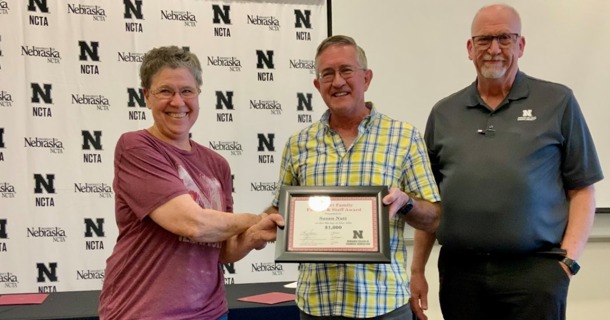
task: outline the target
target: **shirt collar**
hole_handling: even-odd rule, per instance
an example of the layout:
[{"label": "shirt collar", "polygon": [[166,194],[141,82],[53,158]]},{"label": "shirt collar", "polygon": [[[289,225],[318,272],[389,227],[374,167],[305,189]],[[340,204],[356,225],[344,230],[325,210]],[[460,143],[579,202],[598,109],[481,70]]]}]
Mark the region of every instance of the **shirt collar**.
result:
[{"label": "shirt collar", "polygon": [[[515,79],[507,97],[502,104],[508,103],[512,101],[519,100],[525,98],[529,95],[529,89],[527,83],[527,76],[524,72],[518,71],[515,77]],[[477,79],[466,89],[467,102],[465,106],[470,107],[482,106],[484,103],[480,97],[479,93],[477,89]]]},{"label": "shirt collar", "polygon": [[[362,120],[359,126],[360,128],[364,127],[368,127],[372,122],[373,119],[375,119],[379,118],[380,114],[376,109],[374,106],[373,102],[367,101],[365,104],[366,106],[370,111],[368,115]],[[328,129],[330,129],[329,122],[330,115],[330,111],[328,108],[323,114],[321,117],[320,122]]]}]

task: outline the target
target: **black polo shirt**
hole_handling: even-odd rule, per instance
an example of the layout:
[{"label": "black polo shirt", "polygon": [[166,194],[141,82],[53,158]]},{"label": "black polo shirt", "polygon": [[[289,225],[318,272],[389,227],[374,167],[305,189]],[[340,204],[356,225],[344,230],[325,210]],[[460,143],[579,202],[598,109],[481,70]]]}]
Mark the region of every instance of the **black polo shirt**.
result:
[{"label": "black polo shirt", "polygon": [[441,191],[442,218],[437,234],[440,244],[457,249],[491,252],[525,252],[558,245],[562,238],[567,223],[568,209],[566,190],[582,188],[603,179],[603,175],[591,136],[579,106],[571,90],[565,86],[533,78],[518,71],[510,93],[494,111],[485,104],[478,93],[476,81],[468,87],[438,102],[431,111],[426,128],[425,135],[433,170]]}]

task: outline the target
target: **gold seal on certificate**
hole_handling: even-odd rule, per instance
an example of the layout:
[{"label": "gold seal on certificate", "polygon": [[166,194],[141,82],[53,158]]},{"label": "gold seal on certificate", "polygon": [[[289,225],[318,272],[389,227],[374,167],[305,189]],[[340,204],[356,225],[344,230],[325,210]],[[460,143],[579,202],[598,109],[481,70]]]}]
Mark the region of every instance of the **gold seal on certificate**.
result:
[{"label": "gold seal on certificate", "polygon": [[337,187],[322,187],[282,186],[280,190],[279,212],[283,215],[286,225],[284,230],[278,230],[275,262],[329,262],[352,263],[390,263],[389,236],[389,220],[388,207],[382,204],[382,199],[388,192],[387,186]]}]

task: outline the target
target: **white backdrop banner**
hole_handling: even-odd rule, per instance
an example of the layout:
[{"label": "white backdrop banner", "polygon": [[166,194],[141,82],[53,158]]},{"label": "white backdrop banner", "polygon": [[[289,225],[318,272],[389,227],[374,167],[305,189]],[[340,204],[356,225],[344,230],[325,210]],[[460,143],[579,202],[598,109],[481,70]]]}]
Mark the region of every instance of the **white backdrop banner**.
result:
[{"label": "white backdrop banner", "polygon": [[[289,135],[317,120],[326,108],[313,85],[315,48],[327,35],[327,0],[238,1],[176,0],[172,1],[102,0],[0,0],[0,293],[50,292],[100,289],[104,278],[105,259],[110,255],[118,234],[114,218],[113,157],[115,143],[121,133],[149,127],[153,123],[139,85],[138,70],[145,53],[154,46],[177,45],[197,54],[203,66],[203,85],[200,99],[201,113],[191,133],[194,140],[217,151],[229,161],[234,174],[234,211],[260,213],[269,206],[276,186],[282,149]],[[266,249],[253,252],[238,263],[224,265],[226,284],[296,280],[296,264],[274,264],[274,246],[269,244]]]}]

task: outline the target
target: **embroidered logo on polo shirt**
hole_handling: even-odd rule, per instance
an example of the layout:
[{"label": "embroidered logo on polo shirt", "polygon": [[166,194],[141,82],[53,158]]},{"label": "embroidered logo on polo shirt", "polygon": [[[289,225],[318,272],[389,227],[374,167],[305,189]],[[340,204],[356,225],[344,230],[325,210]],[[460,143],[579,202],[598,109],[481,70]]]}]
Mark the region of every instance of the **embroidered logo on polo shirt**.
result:
[{"label": "embroidered logo on polo shirt", "polygon": [[517,121],[532,121],[536,120],[536,116],[533,116],[532,111],[531,109],[525,109],[523,110],[522,111],[522,116],[517,118]]}]

